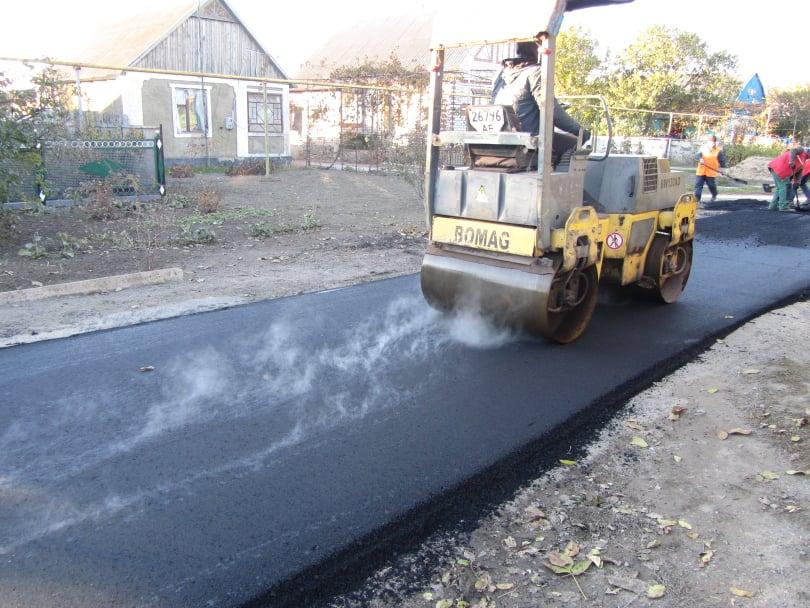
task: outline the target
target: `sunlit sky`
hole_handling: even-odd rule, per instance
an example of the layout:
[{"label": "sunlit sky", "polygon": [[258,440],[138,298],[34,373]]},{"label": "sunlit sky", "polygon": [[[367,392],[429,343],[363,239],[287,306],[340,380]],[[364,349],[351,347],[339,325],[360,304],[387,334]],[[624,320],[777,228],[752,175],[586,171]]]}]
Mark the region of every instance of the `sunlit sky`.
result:
[{"label": "sunlit sky", "polygon": [[[803,61],[789,59],[804,54],[804,33],[810,25],[810,0],[771,0],[766,3],[735,0],[638,0],[628,5],[584,10],[567,15],[565,25],[578,25],[590,30],[600,42],[602,51],[617,52],[633,40],[640,31],[652,25],[661,24],[695,32],[708,42],[712,50],[727,50],[739,57],[739,77],[744,81],[758,71],[766,88],[783,87],[810,82],[810,76]],[[272,0],[228,0],[266,48],[293,77],[299,67],[318,46],[333,33],[363,16],[399,14],[432,8],[440,4],[440,0],[300,0],[295,2]],[[3,2],[3,18],[0,24],[0,56],[48,56],[69,59],[70,49],[91,32],[92,28],[115,12],[132,14],[145,4],[167,4],[177,0],[134,0],[128,3],[106,0],[28,0],[24,2]],[[459,19],[485,19],[489,11],[522,4],[527,1],[499,2],[492,0],[469,0],[466,12]],[[518,12],[516,19],[526,18]]]}]

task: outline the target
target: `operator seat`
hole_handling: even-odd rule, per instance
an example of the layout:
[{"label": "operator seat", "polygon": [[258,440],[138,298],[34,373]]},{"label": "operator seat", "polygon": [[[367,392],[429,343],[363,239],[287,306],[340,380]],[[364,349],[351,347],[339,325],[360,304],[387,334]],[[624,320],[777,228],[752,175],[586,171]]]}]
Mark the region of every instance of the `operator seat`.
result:
[{"label": "operator seat", "polygon": [[[471,168],[483,170],[510,173],[533,170],[537,170],[537,150],[531,150],[519,145],[499,144],[467,144],[471,160]],[[567,171],[567,162],[571,155],[577,148],[578,138],[570,134],[555,129],[553,134],[552,153],[552,166],[555,170],[559,167],[565,166]],[[521,132],[519,120],[512,106],[502,105],[505,115],[505,123],[501,132]],[[475,131],[468,118],[467,123],[467,131]]]}]

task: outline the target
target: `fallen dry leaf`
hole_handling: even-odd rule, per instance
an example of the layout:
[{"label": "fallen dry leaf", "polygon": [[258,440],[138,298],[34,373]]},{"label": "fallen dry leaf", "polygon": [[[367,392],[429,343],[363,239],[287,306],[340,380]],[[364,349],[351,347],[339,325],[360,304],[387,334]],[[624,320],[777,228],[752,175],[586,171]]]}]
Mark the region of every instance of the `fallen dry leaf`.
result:
[{"label": "fallen dry leaf", "polygon": [[492,585],[492,581],[491,576],[487,573],[483,573],[481,577],[476,580],[474,586],[477,591],[482,592],[487,590]]},{"label": "fallen dry leaf", "polygon": [[496,584],[496,589],[504,591],[513,589],[515,585],[513,583],[505,582],[501,582]]},{"label": "fallen dry leaf", "polygon": [[563,459],[558,460],[562,465],[567,466],[576,466],[576,461]]},{"label": "fallen dry leaf", "polygon": [[645,548],[650,549],[656,548],[661,546],[661,544],[660,540],[656,539],[647,544]]},{"label": "fallen dry leaf", "polygon": [[786,474],[791,476],[804,475],[810,475],[810,471],[798,470],[789,470],[785,471]]},{"label": "fallen dry leaf", "polygon": [[635,436],[631,439],[630,444],[640,448],[648,448],[649,446],[647,442],[642,438],[638,436]]},{"label": "fallen dry leaf", "polygon": [[647,597],[651,599],[657,599],[663,597],[667,588],[661,584],[654,584],[647,587],[646,592]]},{"label": "fallen dry leaf", "polygon": [[699,533],[693,531],[693,532],[686,533],[688,537],[693,540],[698,540],[700,537]]},{"label": "fallen dry leaf", "polygon": [[692,526],[689,522],[685,520],[679,519],[678,521],[678,525],[683,528],[690,530],[692,530]]},{"label": "fallen dry leaf", "polygon": [[707,389],[707,392],[710,394],[715,394],[720,390],[717,388],[712,387],[712,388]]},{"label": "fallen dry leaf", "polygon": [[764,481],[770,481],[774,480],[779,479],[779,475],[771,471],[767,470],[762,470],[758,475],[759,478]]},{"label": "fallen dry leaf", "polygon": [[511,536],[507,536],[503,541],[504,545],[508,548],[513,549],[517,547],[517,543],[515,539]]},{"label": "fallen dry leaf", "polygon": [[643,431],[645,430],[643,426],[635,420],[633,419],[629,419],[631,420],[627,420],[625,424],[630,428],[634,430]]},{"label": "fallen dry leaf", "polygon": [[677,455],[673,455],[673,458],[676,463],[680,463],[683,459],[681,456]]},{"label": "fallen dry leaf", "polygon": [[452,608],[453,604],[453,601],[448,599],[442,599],[444,600],[440,600],[435,604],[435,608]]},{"label": "fallen dry leaf", "polygon": [[672,527],[677,525],[678,524],[677,520],[675,520],[662,518],[657,520],[657,522],[660,526],[667,527]]},{"label": "fallen dry leaf", "polygon": [[740,597],[752,598],[756,593],[731,586],[729,590],[734,595]]},{"label": "fallen dry leaf", "polygon": [[456,563],[461,566],[466,567],[470,565],[470,561],[466,559],[462,558],[456,558]]},{"label": "fallen dry leaf", "polygon": [[794,435],[790,437],[791,442],[797,443],[797,442],[801,441],[801,440],[800,436],[796,435]]},{"label": "fallen dry leaf", "polygon": [[564,550],[565,554],[572,558],[577,556],[581,549],[579,544],[571,540],[566,546]]},{"label": "fallen dry leaf", "polygon": [[140,367],[139,370],[141,372],[150,372],[155,370],[155,367],[151,365],[147,365],[147,366]]},{"label": "fallen dry leaf", "polygon": [[760,373],[759,369],[750,368],[748,369],[744,369],[741,374],[748,375],[755,375]]},{"label": "fallen dry leaf", "polygon": [[668,420],[675,421],[679,420],[681,416],[685,413],[687,408],[679,406],[673,406],[670,411],[668,415]]},{"label": "fallen dry leaf", "polygon": [[728,431],[728,435],[751,435],[752,431],[750,430],[737,427]]},{"label": "fallen dry leaf", "polygon": [[726,440],[730,434],[724,430],[719,430],[716,432],[716,436],[721,440]]},{"label": "fallen dry leaf", "polygon": [[700,563],[699,565],[701,568],[707,566],[713,557],[714,553],[711,549],[700,553]]},{"label": "fallen dry leaf", "polygon": [[798,505],[794,505],[790,504],[785,506],[785,511],[789,512],[790,513],[794,513],[800,510],[800,508]]},{"label": "fallen dry leaf", "polygon": [[563,554],[555,552],[550,552],[547,556],[548,561],[551,565],[563,568],[567,567],[573,564],[572,558],[566,554]]}]

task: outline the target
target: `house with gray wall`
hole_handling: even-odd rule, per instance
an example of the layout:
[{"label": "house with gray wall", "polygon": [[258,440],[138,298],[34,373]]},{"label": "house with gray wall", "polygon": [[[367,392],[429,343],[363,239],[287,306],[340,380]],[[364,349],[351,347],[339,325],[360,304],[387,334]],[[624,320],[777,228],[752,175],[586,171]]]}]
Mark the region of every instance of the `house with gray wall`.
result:
[{"label": "house with gray wall", "polygon": [[[287,79],[287,75],[251,32],[226,0],[173,2],[155,11],[140,13],[136,22],[128,21],[98,32],[89,46],[75,59],[87,64],[153,69],[154,73],[85,68],[78,70],[83,110],[92,112],[95,123],[126,127],[162,125],[165,159],[170,164],[203,162],[207,159],[224,162],[265,156],[265,102],[267,121],[267,148],[270,156],[279,159],[290,158],[289,121],[289,86],[285,84],[263,84],[255,78]],[[191,73],[204,73],[204,78]]]}]

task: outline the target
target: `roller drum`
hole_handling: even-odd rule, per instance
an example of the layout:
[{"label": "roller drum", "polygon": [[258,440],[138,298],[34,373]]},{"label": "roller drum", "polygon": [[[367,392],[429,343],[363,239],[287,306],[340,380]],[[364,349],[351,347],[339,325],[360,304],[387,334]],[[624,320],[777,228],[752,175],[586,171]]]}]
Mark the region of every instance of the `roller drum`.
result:
[{"label": "roller drum", "polygon": [[[578,273],[571,282],[570,275],[561,276],[552,268],[525,270],[519,268],[505,267],[444,255],[428,254],[424,258],[421,273],[421,287],[425,298],[432,307],[445,311],[470,311],[482,314],[500,325],[518,328],[532,335],[539,335],[561,343],[571,342],[581,335],[591,318],[596,301],[597,277],[593,267]],[[575,306],[565,305],[565,286],[569,286],[567,303]]]}]

